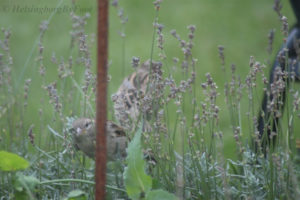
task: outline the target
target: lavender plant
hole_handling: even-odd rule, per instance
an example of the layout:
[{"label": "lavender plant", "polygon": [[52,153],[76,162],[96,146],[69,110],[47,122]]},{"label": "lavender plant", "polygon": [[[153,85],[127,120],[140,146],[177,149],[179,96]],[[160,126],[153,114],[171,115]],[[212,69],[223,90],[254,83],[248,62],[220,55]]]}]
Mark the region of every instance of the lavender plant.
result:
[{"label": "lavender plant", "polygon": [[[120,88],[112,97],[110,112],[111,118],[123,126],[132,142],[129,148],[127,161],[117,160],[108,163],[107,180],[107,197],[111,199],[123,198],[154,199],[159,195],[165,195],[169,198],[188,199],[299,199],[298,181],[299,169],[296,164],[299,160],[294,148],[295,132],[294,128],[295,120],[299,115],[299,92],[295,85],[296,75],[278,68],[275,74],[275,82],[269,86],[266,70],[269,66],[268,61],[261,62],[254,56],[250,57],[247,77],[240,76],[236,64],[227,65],[226,47],[219,45],[218,49],[221,65],[218,69],[223,70],[225,85],[218,88],[217,80],[211,72],[203,75],[197,73],[202,66],[201,59],[197,59],[194,52],[196,33],[196,25],[190,25],[185,29],[186,37],[175,30],[168,31],[169,26],[160,21],[159,17],[164,5],[161,0],[154,1],[153,37],[148,57],[144,59],[142,55],[133,56],[131,63],[133,73],[125,79],[127,61],[125,28],[128,18],[125,14],[120,1],[115,0],[111,3],[116,9],[121,20],[122,54],[122,78],[125,78]],[[85,199],[92,199],[94,195],[94,161],[89,159],[74,146],[69,130],[74,120],[79,117],[94,118],[95,94],[96,85],[93,54],[94,42],[93,36],[86,31],[86,26],[90,21],[90,14],[78,15],[72,12],[70,16],[70,48],[65,56],[48,50],[45,43],[52,21],[42,21],[36,49],[35,70],[31,75],[24,74],[24,79],[18,80],[18,74],[14,69],[14,60],[11,52],[10,39],[13,33],[8,29],[2,29],[0,44],[0,123],[1,127],[0,144],[1,149],[18,153],[31,163],[30,167],[18,175],[0,171],[0,196],[4,198],[16,197],[18,192],[12,180],[22,180],[33,176],[35,185],[24,190],[26,196],[37,199],[55,199],[81,197]],[[277,144],[260,145],[265,138],[261,138],[257,129],[261,89],[267,92],[267,106],[272,118],[279,118],[277,132],[272,132],[270,137],[277,137]],[[288,30],[288,19],[283,15],[281,2],[276,0],[274,8],[282,25],[282,36],[287,38]],[[236,157],[228,159],[224,153],[226,146],[225,136],[235,142],[231,148],[236,148]],[[167,41],[171,38],[176,41],[181,55],[170,55],[166,49]],[[231,132],[225,132],[222,125],[222,112],[226,111],[229,115]],[[283,104],[282,94],[287,88],[286,79],[290,85],[285,115],[280,111]],[[277,58],[286,64],[286,70],[298,64],[286,60],[287,53],[285,49]],[[272,53],[275,30],[271,29],[268,36],[268,52]],[[41,96],[33,97],[33,88],[38,83]],[[37,120],[26,118],[34,110],[38,116]],[[151,159],[144,162],[141,151],[147,152]],[[108,81],[111,83],[117,79],[113,73]],[[266,131],[272,125],[267,119],[265,125]],[[252,143],[258,144],[256,153],[251,147]],[[110,68],[118,67],[112,61]],[[18,87],[18,82],[23,83],[23,87]],[[142,176],[133,176],[136,171]],[[135,178],[140,178],[139,185]],[[77,6],[73,0],[72,6]]]}]

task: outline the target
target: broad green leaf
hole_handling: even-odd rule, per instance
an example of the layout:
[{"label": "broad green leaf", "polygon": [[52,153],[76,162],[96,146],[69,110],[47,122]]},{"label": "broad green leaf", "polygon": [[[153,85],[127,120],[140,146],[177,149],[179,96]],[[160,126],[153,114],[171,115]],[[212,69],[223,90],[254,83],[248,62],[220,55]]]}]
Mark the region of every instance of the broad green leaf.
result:
[{"label": "broad green leaf", "polygon": [[37,185],[40,183],[38,179],[33,176],[26,176],[24,175],[20,172],[19,171],[16,175],[15,182],[14,180],[15,195],[15,199],[17,200],[34,199],[34,194],[36,186]]},{"label": "broad green leaf", "polygon": [[16,154],[4,151],[0,151],[0,170],[5,171],[12,171],[23,170],[29,167],[29,162],[23,158],[19,156]]},{"label": "broad green leaf", "polygon": [[16,200],[32,200],[30,198],[25,191],[19,192],[17,191],[14,195],[13,199]]},{"label": "broad green leaf", "polygon": [[158,179],[154,178],[152,180],[152,188],[153,190],[163,188],[163,186]]},{"label": "broad green leaf", "polygon": [[32,176],[26,176],[20,172],[19,171],[16,175],[16,177],[15,188],[20,191],[21,188],[26,188],[30,190],[31,191],[33,191],[35,189],[36,185],[38,185],[40,182],[36,177]]},{"label": "broad green leaf", "polygon": [[85,200],[87,199],[87,195],[84,191],[80,190],[74,190],[70,192],[69,191],[68,197],[63,200]]},{"label": "broad green leaf", "polygon": [[175,195],[163,190],[159,189],[157,190],[153,190],[147,193],[146,196],[146,200],[159,200],[157,199],[162,200],[178,200],[178,196],[177,198]]},{"label": "broad green leaf", "polygon": [[138,199],[146,194],[151,189],[152,185],[152,178],[145,173],[145,162],[143,158],[143,155],[141,147],[141,138],[142,130],[140,127],[139,129],[136,133],[133,139],[130,143],[128,147],[127,152],[128,154],[126,159],[127,163],[127,167],[125,168],[124,175],[125,185],[128,196],[133,199]]}]

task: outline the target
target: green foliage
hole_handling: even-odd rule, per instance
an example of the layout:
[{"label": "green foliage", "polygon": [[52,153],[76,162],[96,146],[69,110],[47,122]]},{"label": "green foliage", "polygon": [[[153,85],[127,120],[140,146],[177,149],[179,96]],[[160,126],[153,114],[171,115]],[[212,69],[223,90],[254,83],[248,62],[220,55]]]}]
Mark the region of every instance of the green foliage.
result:
[{"label": "green foliage", "polygon": [[70,192],[69,192],[68,196],[63,200],[85,200],[87,199],[87,195],[84,191],[78,190],[74,190]]},{"label": "green foliage", "polygon": [[22,172],[17,172],[15,179],[14,185],[15,191],[15,199],[21,200],[30,199],[34,199],[34,194],[36,186],[40,183],[38,179],[37,179],[33,176],[26,176],[21,173]]},{"label": "green foliage", "polygon": [[170,193],[160,189],[156,190],[153,190],[147,193],[146,196],[146,200],[159,200],[157,199],[162,200],[176,200],[178,199],[175,195],[171,194]]},{"label": "green foliage", "polygon": [[[270,149],[268,156],[255,155],[244,142],[246,136],[251,141],[255,135],[255,123],[261,101],[262,87],[267,87],[260,80],[265,77],[255,76],[256,72],[262,76],[265,68],[257,70],[256,66],[260,65],[269,67],[277,48],[283,43],[280,31],[282,24],[272,11],[272,2],[258,0],[238,2],[234,0],[220,1],[193,0],[183,5],[181,0],[164,1],[154,15],[152,1],[131,0],[131,1],[111,1],[119,4],[117,10],[111,5],[110,50],[109,84],[108,96],[115,92],[126,76],[133,70],[130,64],[132,56],[139,56],[142,62],[150,58],[162,63],[162,77],[156,77],[163,82],[157,84],[162,96],[150,103],[155,107],[150,124],[153,130],[143,134],[143,147],[151,150],[155,159],[159,161],[153,166],[143,160],[141,144],[142,131],[138,130],[134,139],[128,149],[127,167],[124,173],[124,161],[120,160],[108,164],[107,179],[107,199],[163,199],[175,199],[174,192],[183,199],[300,199],[298,188],[300,169],[293,161],[293,154],[285,143],[295,139],[299,125],[299,111],[293,112],[292,105],[297,105],[297,88],[290,88],[285,115],[279,124],[280,128],[278,149]],[[70,13],[37,13],[0,12],[0,21],[4,29],[0,33],[0,149],[21,152],[26,159],[30,158],[31,167],[26,160],[13,154],[0,151],[0,198],[31,199],[37,198],[46,199],[86,199],[93,196],[94,162],[74,150],[68,130],[74,116],[94,117],[95,64],[95,54],[96,12],[95,1],[65,1],[64,0],[41,2],[37,0],[18,1],[2,0],[0,7],[12,9],[13,7],[35,5],[52,8],[67,7],[92,8],[91,17],[83,12],[77,12],[69,18]],[[274,40],[273,53],[267,54],[266,50],[268,30],[277,29]],[[248,89],[245,80],[250,55],[255,56],[255,67],[251,67],[249,75],[253,79]],[[221,68],[216,47],[221,44],[225,46],[224,72]],[[293,14],[290,10],[289,1],[285,1],[282,12],[289,20],[289,24],[293,24]],[[195,35],[191,32],[184,36],[187,30],[180,28],[193,23],[198,29]],[[152,99],[139,94],[141,105]],[[170,29],[175,29],[179,36],[174,38],[170,33]],[[166,42],[163,48],[156,48],[156,42]],[[174,151],[180,152],[180,163],[174,155]],[[108,112],[109,119],[114,119],[114,112]],[[108,101],[108,111],[112,110],[112,101]],[[28,169],[24,174],[13,171]],[[20,17],[31,24],[20,23]],[[210,74],[206,82],[204,76],[209,70]],[[189,74],[195,71],[195,81]],[[236,64],[236,68],[232,65],[230,70],[231,60]],[[216,93],[219,99],[210,98]],[[292,137],[285,139],[286,132]],[[122,25],[117,24],[121,17]],[[153,91],[153,98],[158,91]],[[284,124],[290,125],[287,130]]]},{"label": "green foliage", "polygon": [[0,151],[0,170],[10,172],[14,171],[23,170],[29,167],[29,162],[23,158],[19,156],[16,154],[4,151]]},{"label": "green foliage", "polygon": [[152,178],[146,174],[145,169],[146,165],[144,160],[141,146],[141,142],[142,128],[140,127],[136,133],[133,139],[130,143],[127,150],[128,155],[126,159],[127,163],[127,167],[125,168],[124,175],[125,185],[128,196],[133,199],[140,199],[153,200],[157,199],[166,200],[174,200],[178,198],[170,193],[161,189],[151,190],[152,186]]},{"label": "green foliage", "polygon": [[125,168],[124,175],[125,185],[128,196],[133,199],[139,199],[140,197],[145,195],[145,193],[149,192],[152,186],[152,178],[145,173],[145,162],[143,158],[143,155],[141,147],[141,139],[142,129],[140,128],[136,133],[133,139],[130,143],[127,150],[128,155],[126,159],[127,163],[127,167]]}]

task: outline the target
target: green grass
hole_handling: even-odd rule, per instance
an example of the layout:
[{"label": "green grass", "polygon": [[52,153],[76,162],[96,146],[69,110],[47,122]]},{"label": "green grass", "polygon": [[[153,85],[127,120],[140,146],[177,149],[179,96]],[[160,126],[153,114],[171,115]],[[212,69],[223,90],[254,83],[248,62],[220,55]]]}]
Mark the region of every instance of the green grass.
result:
[{"label": "green grass", "polygon": [[[15,6],[33,8],[49,8],[64,7],[71,8],[71,1],[57,0],[53,1],[28,0],[20,2],[16,0],[1,0],[0,5],[0,26],[11,31],[10,50],[13,61],[10,84],[13,89],[7,92],[8,86],[1,88],[0,99],[0,149],[18,153],[30,161],[34,172],[48,174],[47,168],[39,169],[37,163],[46,156],[56,158],[55,163],[45,163],[59,172],[55,179],[61,179],[68,175],[70,166],[74,171],[80,171],[77,178],[85,179],[93,177],[91,172],[86,173],[85,168],[91,168],[91,161],[67,155],[64,161],[60,160],[63,149],[70,151],[67,147],[59,145],[68,145],[69,139],[62,140],[50,131],[49,126],[63,136],[66,132],[66,117],[77,116],[83,116],[94,117],[94,106],[93,95],[86,102],[80,88],[84,83],[84,64],[75,61],[83,55],[79,52],[78,44],[71,48],[71,42],[72,20],[69,12],[56,13],[52,12],[14,12]],[[282,42],[281,23],[273,9],[273,2],[265,0],[248,0],[243,1],[233,0],[222,1],[218,0],[164,0],[157,17],[159,23],[164,25],[163,33],[165,41],[163,52],[156,47],[157,42],[154,41],[153,59],[158,61],[160,52],[167,56],[163,63],[163,70],[168,75],[171,71],[176,81],[180,81],[184,76],[179,68],[174,72],[172,58],[177,57],[182,61],[184,57],[178,41],[170,33],[174,28],[183,40],[188,40],[188,25],[196,25],[196,30],[192,55],[197,58],[195,90],[198,104],[206,98],[200,85],[207,80],[205,75],[208,71],[218,86],[218,93],[217,104],[220,108],[219,125],[217,131],[223,131],[224,151],[225,158],[231,158],[236,159],[236,147],[229,110],[225,103],[224,84],[230,81],[230,70],[231,64],[236,64],[236,73],[244,81],[249,71],[249,56],[254,56],[256,61],[266,65],[265,73],[267,74]],[[111,78],[108,90],[108,113],[109,119],[113,119],[113,107],[110,96],[116,92],[123,79],[133,71],[130,63],[133,56],[140,57],[142,63],[151,57],[152,39],[154,31],[153,24],[156,13],[152,1],[131,0],[119,2],[124,11],[124,16],[128,18],[128,22],[122,25],[118,16],[118,11],[110,5],[109,14],[109,74]],[[90,10],[90,16],[84,29],[88,36],[89,51],[92,64],[92,72],[96,71],[96,42],[97,37],[96,22],[96,5],[94,1],[82,1],[75,1],[78,8],[76,15],[85,15],[80,9]],[[240,113],[241,127],[243,139],[249,139],[249,128],[252,123],[248,119],[246,114],[249,110],[249,101],[244,90],[240,109],[236,114]],[[62,101],[62,117],[57,114],[44,87],[55,81],[57,81],[58,94]],[[39,26],[44,20],[49,20],[49,26],[42,39],[43,51],[43,63],[46,69],[46,74],[44,78],[39,75],[39,47],[40,33]],[[74,75],[65,79],[58,78],[58,64],[51,62],[52,55],[56,56],[58,63],[68,63],[69,57],[73,58],[73,67]],[[176,144],[174,148],[181,149],[180,126],[174,131],[177,126],[176,106],[172,104],[168,108],[170,112],[168,116],[168,127],[177,134]],[[258,85],[255,92],[253,111],[254,117],[258,114],[263,93],[262,85]],[[187,124],[191,125],[193,106],[190,104],[192,97],[186,94],[183,107],[187,120]],[[274,50],[270,56],[267,52],[268,40],[267,35],[271,29],[275,29]],[[287,16],[291,27],[295,20],[288,2],[284,1],[282,13]],[[41,152],[29,144],[27,134],[32,124],[37,146],[46,151]],[[218,45],[223,45],[225,49],[226,75],[221,69],[221,63],[218,53]],[[189,157],[191,167],[208,167],[210,158],[202,157],[200,163]],[[32,81],[29,88],[28,101],[28,106],[24,109],[24,83],[29,77]],[[171,192],[174,188],[173,182],[164,174],[165,187]],[[299,119],[294,119],[296,137],[300,137],[297,131],[300,127]],[[212,171],[200,172],[213,177],[217,171],[211,167]],[[204,127],[207,133],[206,140],[211,138],[210,127]],[[283,118],[284,135],[288,119],[286,114]],[[241,163],[237,164],[229,170],[243,170],[238,166],[243,164],[240,159]],[[158,168],[153,174],[157,175],[167,170]],[[258,161],[264,165],[269,166],[272,160],[267,161]],[[254,161],[249,154],[244,160]],[[79,166],[74,165],[75,160],[83,164]],[[126,36],[122,39],[119,32],[124,32]],[[0,32],[0,40],[4,39],[4,34]],[[222,146],[215,147],[223,153]],[[281,140],[282,148],[286,140]],[[279,154],[280,159],[284,159],[284,155]],[[249,166],[243,165],[245,171]],[[74,82],[79,85],[74,88]],[[173,169],[169,162],[170,171]],[[200,184],[206,187],[203,181]],[[34,155],[38,152],[38,158]]]},{"label": "green grass", "polygon": [[[248,71],[249,56],[253,55],[258,60],[264,63],[272,62],[275,54],[271,56],[267,55],[267,35],[270,29],[275,28],[275,53],[281,44],[280,23],[276,14],[272,9],[272,2],[259,0],[251,1],[238,1],[234,0],[218,1],[190,0],[186,2],[179,0],[166,0],[162,4],[158,19],[160,23],[164,25],[166,63],[165,67],[170,68],[172,57],[182,58],[178,42],[170,34],[170,30],[175,29],[183,38],[187,38],[187,25],[193,24],[197,26],[193,56],[199,59],[196,69],[197,73],[196,85],[203,82],[205,73],[210,72],[219,87],[221,110],[220,124],[225,136],[225,151],[228,156],[233,154],[235,148],[231,148],[233,141],[228,113],[223,101],[223,86],[226,78],[220,68],[220,61],[218,57],[217,45],[225,45],[226,68],[230,68],[231,63],[236,64],[238,73],[243,79]],[[29,105],[24,123],[26,127],[38,120],[39,103],[44,92],[41,88],[41,79],[31,77],[32,73],[37,73],[38,67],[35,61],[38,52],[37,41],[39,37],[39,24],[44,20],[51,18],[48,29],[44,38],[45,61],[47,70],[46,83],[56,80],[57,68],[49,62],[54,51],[58,59],[63,58],[67,60],[69,56],[77,52],[69,52],[70,44],[70,35],[71,23],[69,13],[56,13],[51,17],[52,13],[15,13],[12,9],[16,6],[33,6],[41,8],[45,6],[52,8],[59,4],[64,5],[70,5],[68,1],[63,2],[59,1],[43,2],[35,0],[29,0],[21,2],[4,0],[0,2],[0,6],[8,6],[9,12],[0,11],[0,23],[2,27],[10,28],[12,32],[11,49],[14,60],[13,79],[15,83],[15,92],[22,92],[24,79],[33,78],[29,100]],[[120,37],[118,32],[122,30],[115,8],[110,7],[109,59],[111,63],[109,73],[112,77],[109,87],[109,104],[111,109],[110,95],[115,92],[125,76],[132,72],[130,64],[132,56],[140,56],[142,61],[149,59],[151,51],[153,28],[153,22],[155,13],[151,1],[130,0],[132,1],[120,1],[120,5],[124,8],[124,13],[128,18],[128,23],[124,26],[126,36],[124,40]],[[91,16],[85,30],[90,34],[96,34],[96,5],[92,2],[77,1],[80,8],[92,8]],[[294,19],[289,4],[284,2],[283,13],[289,18],[289,23],[293,24]],[[51,116],[50,105],[46,102],[44,106],[46,116]],[[247,126],[247,121],[245,115],[246,109],[241,110],[243,126]],[[95,43],[92,43],[92,49],[93,67],[96,63],[95,52]],[[262,90],[258,86],[258,97],[262,97]],[[156,47],[154,54],[155,59],[159,53]],[[83,113],[74,113],[78,116]],[[113,116],[109,112],[110,119]],[[125,52],[125,61],[123,58]],[[68,110],[69,114],[73,112]]]}]

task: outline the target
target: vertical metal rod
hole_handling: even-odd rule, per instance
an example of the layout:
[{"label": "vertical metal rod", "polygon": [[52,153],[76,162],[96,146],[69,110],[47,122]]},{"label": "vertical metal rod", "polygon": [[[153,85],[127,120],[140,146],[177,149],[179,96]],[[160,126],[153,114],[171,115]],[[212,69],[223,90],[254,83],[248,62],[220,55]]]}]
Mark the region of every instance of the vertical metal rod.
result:
[{"label": "vertical metal rod", "polygon": [[97,27],[98,31],[97,40],[97,94],[96,103],[96,130],[97,134],[96,141],[96,158],[95,181],[95,199],[100,200],[105,199],[106,170],[106,136],[107,106],[107,70],[108,48],[108,0],[98,0],[98,10]]}]

